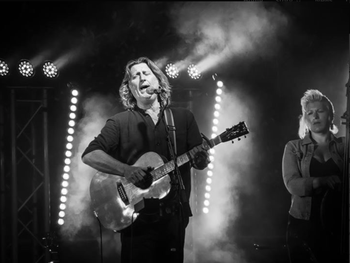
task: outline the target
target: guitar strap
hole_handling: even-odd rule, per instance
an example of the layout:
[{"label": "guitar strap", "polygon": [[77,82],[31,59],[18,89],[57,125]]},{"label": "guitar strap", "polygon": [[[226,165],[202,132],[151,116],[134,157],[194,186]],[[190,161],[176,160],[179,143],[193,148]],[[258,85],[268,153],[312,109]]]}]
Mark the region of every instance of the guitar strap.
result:
[{"label": "guitar strap", "polygon": [[[167,108],[166,107],[165,114],[165,121],[167,126],[170,133],[170,136],[172,140],[174,148],[174,152],[176,156],[177,153],[176,144],[176,127],[175,127],[173,115],[171,109]],[[172,151],[170,151],[171,156],[172,155]],[[174,157],[173,155],[172,157]]]}]

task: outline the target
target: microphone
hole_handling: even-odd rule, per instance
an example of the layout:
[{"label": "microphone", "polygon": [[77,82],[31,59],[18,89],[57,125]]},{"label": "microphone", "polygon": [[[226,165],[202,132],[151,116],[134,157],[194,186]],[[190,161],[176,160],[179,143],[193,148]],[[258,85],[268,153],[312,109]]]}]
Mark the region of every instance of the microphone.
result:
[{"label": "microphone", "polygon": [[156,89],[150,87],[148,88],[147,88],[146,92],[151,95],[154,94],[160,94],[161,92],[162,91],[160,87],[159,87]]}]

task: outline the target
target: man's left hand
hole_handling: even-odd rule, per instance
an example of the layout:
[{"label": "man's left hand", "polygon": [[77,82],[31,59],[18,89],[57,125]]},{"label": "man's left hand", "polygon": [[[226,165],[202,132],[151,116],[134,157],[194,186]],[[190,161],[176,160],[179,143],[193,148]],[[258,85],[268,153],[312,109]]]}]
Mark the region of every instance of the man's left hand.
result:
[{"label": "man's left hand", "polygon": [[201,170],[205,169],[210,162],[210,160],[208,152],[203,149],[201,145],[192,149],[192,151],[190,151],[190,154],[192,158],[191,162],[192,166],[196,169]]}]

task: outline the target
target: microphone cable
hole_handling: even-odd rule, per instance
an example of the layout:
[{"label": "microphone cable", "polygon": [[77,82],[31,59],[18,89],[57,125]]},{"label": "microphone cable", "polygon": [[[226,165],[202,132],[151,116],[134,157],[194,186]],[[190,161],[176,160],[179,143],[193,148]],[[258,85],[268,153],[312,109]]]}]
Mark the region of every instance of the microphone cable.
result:
[{"label": "microphone cable", "polygon": [[135,211],[133,211],[131,218],[131,227],[130,225],[131,230],[129,231],[131,231],[130,236],[131,234],[130,241],[130,262],[132,262],[133,250],[133,229],[134,217]]},{"label": "microphone cable", "polygon": [[103,243],[102,232],[102,225],[100,221],[96,212],[95,210],[94,213],[94,214],[99,224],[100,236],[100,262],[103,263],[103,246],[102,241]]}]

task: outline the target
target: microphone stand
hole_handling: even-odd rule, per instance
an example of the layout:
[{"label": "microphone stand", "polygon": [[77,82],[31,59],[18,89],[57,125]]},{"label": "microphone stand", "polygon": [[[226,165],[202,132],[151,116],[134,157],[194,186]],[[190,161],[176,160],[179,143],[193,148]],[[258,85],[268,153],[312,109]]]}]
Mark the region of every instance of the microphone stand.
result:
[{"label": "microphone stand", "polygon": [[[157,96],[160,106],[160,111],[162,120],[165,125],[167,136],[168,146],[171,158],[173,160],[174,164],[174,176],[171,176],[171,184],[175,187],[177,192],[175,198],[177,198],[179,203],[179,224],[182,225],[183,223],[183,203],[187,202],[185,191],[185,188],[181,175],[177,162],[177,156],[174,150],[174,148],[172,144],[173,142],[170,137],[170,130],[168,126],[164,121],[163,114],[164,116],[165,107],[161,98],[161,94],[159,92]],[[179,238],[177,246],[176,253],[179,253],[181,248],[181,241],[184,237],[181,237],[182,233],[181,228],[178,229]],[[172,129],[176,129],[173,125]]]},{"label": "microphone stand", "polygon": [[[165,126],[167,135],[168,146],[171,158],[173,160],[174,164],[174,170],[175,178],[171,178],[176,182],[173,183],[177,188],[180,199],[179,198],[180,204],[181,205],[182,205],[182,201],[185,201],[184,197],[183,193],[184,194],[183,190],[185,190],[185,188],[177,162],[177,156],[175,153],[174,148],[172,144],[173,143],[170,137],[170,130],[167,124],[165,122]],[[165,107],[163,102],[161,98],[161,94],[159,93],[158,92],[157,96],[160,107],[161,117],[164,115]],[[164,122],[164,119],[162,118],[163,122]],[[174,128],[176,127],[171,127]]]}]

